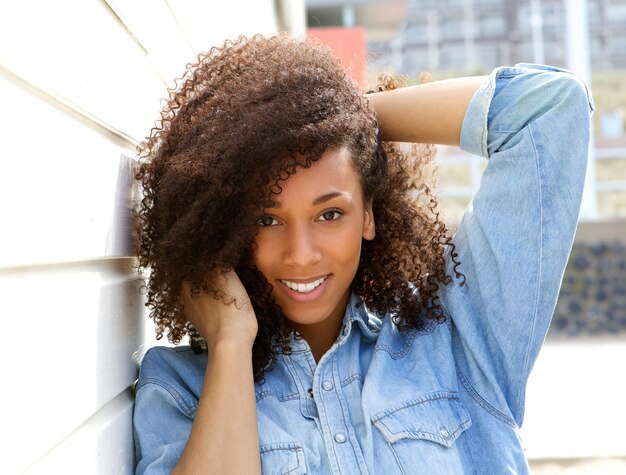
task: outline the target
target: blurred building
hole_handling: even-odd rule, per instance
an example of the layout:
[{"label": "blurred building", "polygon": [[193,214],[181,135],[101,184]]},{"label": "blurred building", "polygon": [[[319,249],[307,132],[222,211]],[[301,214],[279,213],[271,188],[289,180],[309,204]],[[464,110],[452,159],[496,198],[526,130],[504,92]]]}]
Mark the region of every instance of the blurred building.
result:
[{"label": "blurred building", "polygon": [[384,44],[396,36],[398,29],[405,21],[409,0],[305,0],[308,28],[331,27],[353,27],[358,25],[367,31],[367,40],[369,45]]},{"label": "blurred building", "polygon": [[[404,74],[414,74],[422,70],[489,70],[499,65],[520,62],[542,62],[564,67],[567,63],[566,32],[566,9],[564,0],[410,0],[406,2],[390,1],[376,2],[365,0],[347,2],[334,0],[306,0],[308,26],[353,26],[356,22],[367,29],[370,55],[377,58],[373,65],[377,69],[390,67]],[[596,71],[626,68],[626,0],[587,0],[592,69]]]},{"label": "blurred building", "polygon": [[[478,66],[489,69],[501,64],[538,61],[560,66],[566,66],[566,19],[565,2],[561,0],[413,0],[410,4],[406,20],[393,45],[401,50],[399,69],[405,72],[423,69],[474,69]],[[626,0],[588,0],[592,67],[595,71],[626,67]]]},{"label": "blurred building", "polygon": [[[314,30],[318,32],[322,29],[342,27],[347,28],[363,28],[367,49],[367,63],[370,68],[375,67],[378,58],[388,51],[390,42],[395,38],[406,20],[410,0],[305,0],[307,27],[309,31]],[[382,67],[387,68],[387,64]],[[315,36],[319,36],[316,32]]]}]

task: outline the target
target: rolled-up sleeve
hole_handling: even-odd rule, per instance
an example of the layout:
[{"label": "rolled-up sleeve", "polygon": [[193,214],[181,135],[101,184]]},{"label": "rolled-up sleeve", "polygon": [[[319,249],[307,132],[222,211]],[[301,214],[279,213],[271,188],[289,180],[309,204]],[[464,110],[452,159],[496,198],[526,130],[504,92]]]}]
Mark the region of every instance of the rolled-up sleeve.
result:
[{"label": "rolled-up sleeve", "polygon": [[592,99],[585,84],[572,73],[550,67],[524,64],[496,70],[475,94],[466,113],[461,132],[461,149],[489,159],[479,189],[461,220],[454,241],[461,264],[459,270],[466,276],[466,286],[447,286],[442,293],[442,301],[450,316],[454,350],[460,376],[470,393],[519,426],[522,422],[526,382],[546,334],[555,305],[562,276],[571,247],[578,217],[588,154]]}]

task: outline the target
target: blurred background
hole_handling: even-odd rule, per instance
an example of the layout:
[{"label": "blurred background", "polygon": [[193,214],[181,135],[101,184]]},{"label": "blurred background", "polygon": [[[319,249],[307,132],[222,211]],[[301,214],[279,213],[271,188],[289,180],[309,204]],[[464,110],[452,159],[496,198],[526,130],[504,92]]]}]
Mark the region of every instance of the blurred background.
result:
[{"label": "blurred background", "polygon": [[[330,46],[365,92],[382,71],[404,76],[411,85],[427,72],[432,80],[472,74],[488,74],[495,66],[527,61],[569,68],[590,83],[596,104],[585,193],[576,240],[549,335],[528,384],[526,417],[522,434],[534,474],[626,474],[626,409],[626,135],[623,128],[626,105],[626,0],[231,0],[227,2],[180,0],[23,0],[0,2],[0,166],[0,311],[6,324],[0,355],[4,385],[0,433],[7,449],[0,462],[0,473],[78,473],[131,474],[134,466],[131,420],[133,399],[132,386],[144,349],[156,344],[151,321],[146,320],[131,246],[131,206],[136,193],[131,184],[132,156],[158,117],[160,102],[184,68],[199,53],[243,33],[313,35]],[[453,229],[479,184],[485,161],[450,147],[440,147],[438,155],[438,191],[445,219]]]}]

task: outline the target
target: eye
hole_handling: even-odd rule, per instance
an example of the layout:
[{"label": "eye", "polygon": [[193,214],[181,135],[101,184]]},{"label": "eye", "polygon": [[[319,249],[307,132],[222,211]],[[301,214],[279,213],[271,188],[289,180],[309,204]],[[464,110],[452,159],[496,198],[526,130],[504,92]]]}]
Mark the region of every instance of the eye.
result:
[{"label": "eye", "polygon": [[267,215],[264,215],[260,217],[258,221],[258,225],[261,227],[267,227],[276,225],[278,222],[276,219],[271,216]]},{"label": "eye", "polygon": [[319,221],[331,221],[339,219],[343,214],[341,211],[335,210],[329,210],[320,215]]}]

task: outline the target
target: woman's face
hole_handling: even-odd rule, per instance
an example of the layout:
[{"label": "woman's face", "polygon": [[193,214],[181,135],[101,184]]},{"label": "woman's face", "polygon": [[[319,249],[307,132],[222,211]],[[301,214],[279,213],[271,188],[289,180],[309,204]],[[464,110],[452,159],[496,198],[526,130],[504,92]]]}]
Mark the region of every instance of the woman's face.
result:
[{"label": "woman's face", "polygon": [[276,205],[265,210],[256,239],[255,264],[273,287],[272,294],[286,316],[303,336],[307,329],[340,325],[350,294],[350,285],[358,268],[362,239],[374,239],[374,224],[371,205],[364,203],[359,177],[353,167],[349,150],[343,147],[326,151],[318,161],[313,163],[310,168],[301,168],[285,182],[281,183],[282,192],[274,198]]}]

